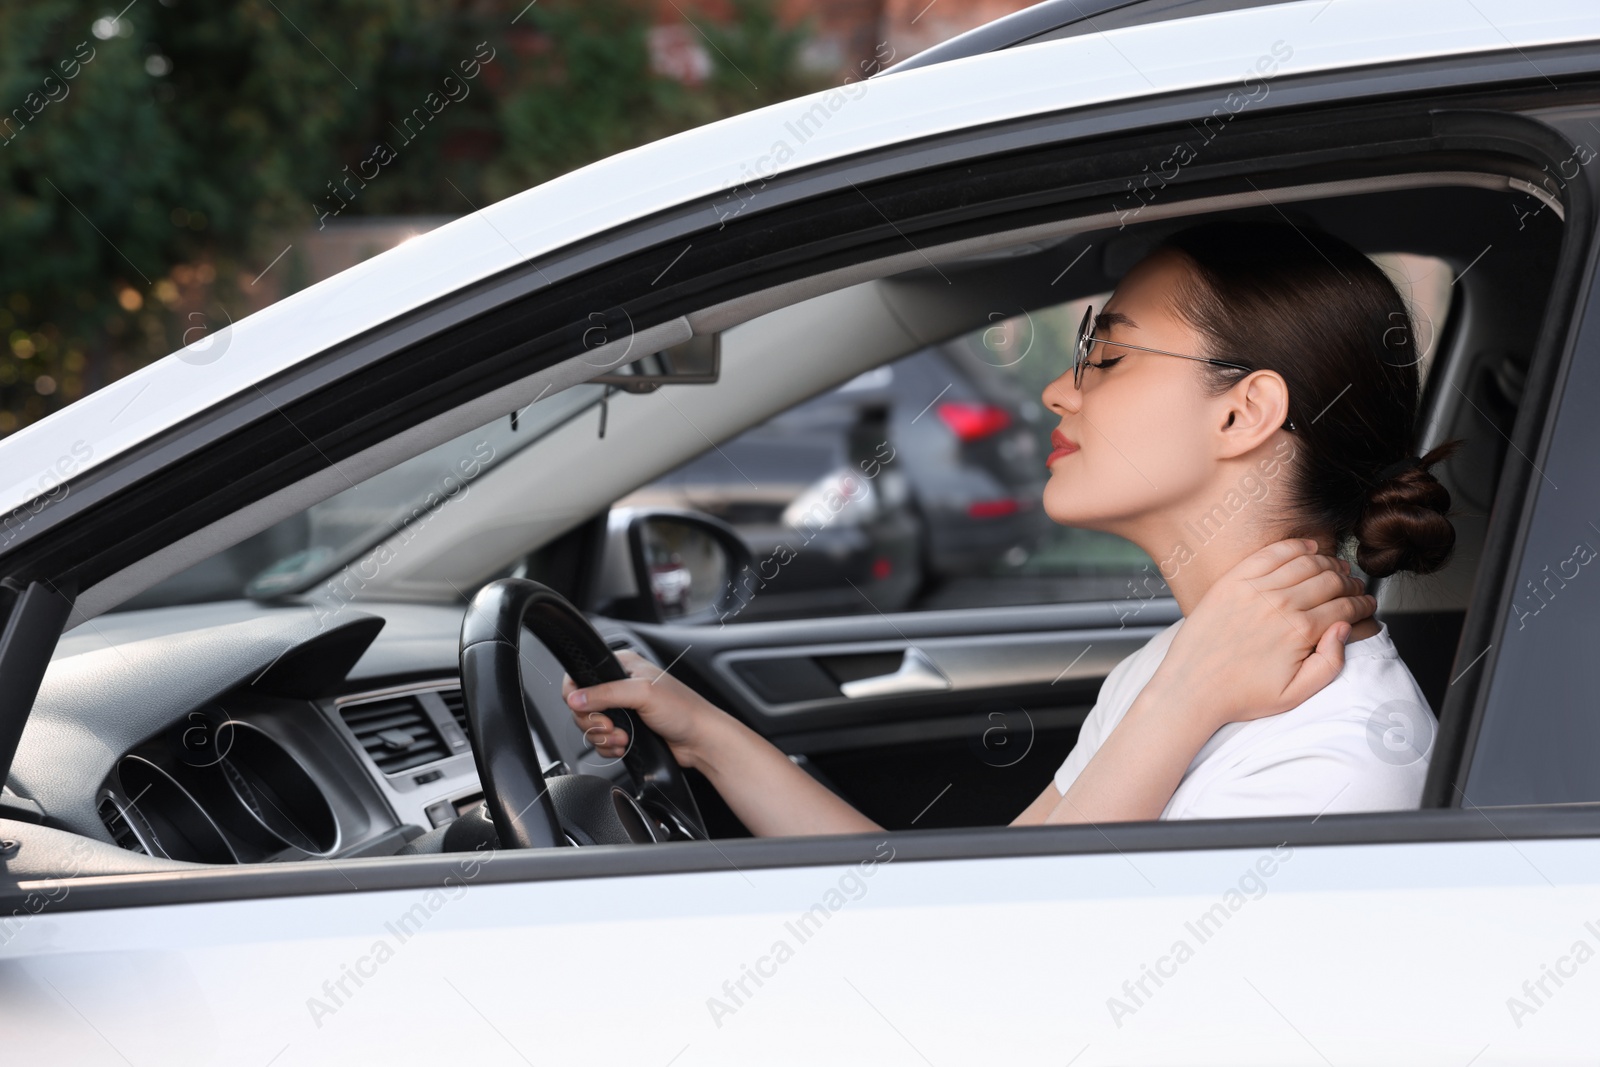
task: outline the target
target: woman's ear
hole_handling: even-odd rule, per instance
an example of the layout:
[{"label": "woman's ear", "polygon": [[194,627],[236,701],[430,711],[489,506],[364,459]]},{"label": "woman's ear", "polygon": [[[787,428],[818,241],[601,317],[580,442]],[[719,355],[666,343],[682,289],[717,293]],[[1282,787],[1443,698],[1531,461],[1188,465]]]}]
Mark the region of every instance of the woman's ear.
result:
[{"label": "woman's ear", "polygon": [[1258,370],[1250,373],[1224,395],[1226,420],[1221,429],[1227,436],[1226,456],[1242,455],[1251,451],[1272,435],[1288,419],[1288,387],[1281,375],[1272,370]]}]

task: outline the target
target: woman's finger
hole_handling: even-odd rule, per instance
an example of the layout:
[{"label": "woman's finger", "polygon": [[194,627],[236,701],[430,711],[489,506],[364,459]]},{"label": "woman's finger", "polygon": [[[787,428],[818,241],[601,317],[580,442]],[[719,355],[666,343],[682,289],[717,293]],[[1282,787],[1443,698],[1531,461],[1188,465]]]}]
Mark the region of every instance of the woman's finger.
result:
[{"label": "woman's finger", "polygon": [[1285,709],[1297,707],[1331,682],[1340,672],[1344,664],[1344,644],[1349,632],[1347,621],[1328,626],[1321,636],[1312,654],[1308,656],[1284,693],[1282,701]]},{"label": "woman's finger", "polygon": [[601,712],[594,710],[579,711],[574,708],[573,715],[575,721],[586,731],[591,729],[608,730],[613,727],[614,721],[611,717]]},{"label": "woman's finger", "polygon": [[1261,590],[1290,587],[1321,573],[1349,574],[1348,565],[1340,558],[1317,553],[1309,553],[1293,557],[1281,564],[1268,574],[1252,581],[1253,585]]},{"label": "woman's finger", "polygon": [[614,723],[609,717],[597,712],[574,712],[574,718],[583,733],[584,740],[595,747],[600,747],[614,730]]},{"label": "woman's finger", "polygon": [[583,734],[585,742],[598,749],[611,744],[626,744],[627,731],[605,715],[595,712],[588,712],[576,717]]},{"label": "woman's finger", "polygon": [[598,752],[606,756],[619,757],[625,755],[628,747],[628,736],[626,731],[619,729],[613,729],[604,733],[586,734],[584,739]]},{"label": "woman's finger", "polygon": [[631,677],[651,681],[660,676],[663,672],[658,666],[630,649],[618,649],[615,653],[619,663]]},{"label": "woman's finger", "polygon": [[1336,598],[1305,612],[1308,625],[1312,633],[1320,633],[1339,623],[1353,625],[1372,616],[1376,608],[1376,598],[1369,594]]},{"label": "woman's finger", "polygon": [[626,754],[628,746],[628,735],[626,731],[619,728],[608,732],[605,736],[603,745],[596,747],[610,755],[619,757]]},{"label": "woman's finger", "polygon": [[1364,585],[1360,580],[1334,570],[1324,570],[1291,587],[1279,591],[1278,595],[1284,598],[1286,604],[1294,609],[1306,611],[1335,598],[1361,595],[1364,591]]},{"label": "woman's finger", "polygon": [[1293,538],[1271,543],[1248,556],[1236,566],[1240,577],[1253,580],[1265,576],[1296,557],[1313,554],[1316,550],[1315,543],[1309,539]]},{"label": "woman's finger", "polygon": [[630,678],[576,689],[566,695],[567,703],[576,710],[615,708],[636,709],[649,698],[649,681],[637,678]]}]

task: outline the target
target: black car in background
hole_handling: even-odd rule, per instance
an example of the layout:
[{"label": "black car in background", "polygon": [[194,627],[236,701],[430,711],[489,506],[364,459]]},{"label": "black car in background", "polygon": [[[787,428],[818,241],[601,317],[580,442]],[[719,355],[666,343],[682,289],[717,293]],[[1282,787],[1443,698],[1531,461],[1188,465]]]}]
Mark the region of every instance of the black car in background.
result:
[{"label": "black car in background", "polygon": [[734,526],[751,550],[755,569],[727,622],[906,609],[953,579],[989,574],[1000,564],[1020,565],[1035,547],[1044,528],[1040,500],[1045,473],[1035,428],[1039,406],[964,337],[929,347],[863,374],[766,421],[620,500],[616,507],[669,506],[706,512]]}]

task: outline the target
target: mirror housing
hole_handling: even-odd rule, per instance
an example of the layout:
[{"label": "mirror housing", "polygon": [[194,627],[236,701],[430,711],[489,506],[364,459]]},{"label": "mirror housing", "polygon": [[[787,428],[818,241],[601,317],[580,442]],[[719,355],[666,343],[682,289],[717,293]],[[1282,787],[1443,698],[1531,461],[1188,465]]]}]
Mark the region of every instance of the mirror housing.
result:
[{"label": "mirror housing", "polygon": [[720,370],[720,332],[693,336],[685,341],[618,367],[616,371],[593,377],[591,382],[609,385],[631,393],[649,393],[666,384],[713,384],[718,381]]},{"label": "mirror housing", "polygon": [[738,602],[735,580],[753,565],[748,547],[730,525],[703,513],[681,508],[613,508],[608,516],[595,597],[597,612],[619,619],[656,623],[699,624],[720,620]]}]

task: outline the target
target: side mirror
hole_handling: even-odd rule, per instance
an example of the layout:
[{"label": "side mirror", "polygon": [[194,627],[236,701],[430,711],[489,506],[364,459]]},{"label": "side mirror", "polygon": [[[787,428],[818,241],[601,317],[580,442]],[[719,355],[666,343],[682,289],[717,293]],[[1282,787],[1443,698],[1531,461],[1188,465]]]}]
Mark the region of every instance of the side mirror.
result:
[{"label": "side mirror", "polygon": [[733,580],[751,566],[750,551],[734,529],[711,516],[692,511],[660,508],[616,508],[609,515],[599,583],[599,612],[636,621],[692,624],[716,621],[738,603]]}]

